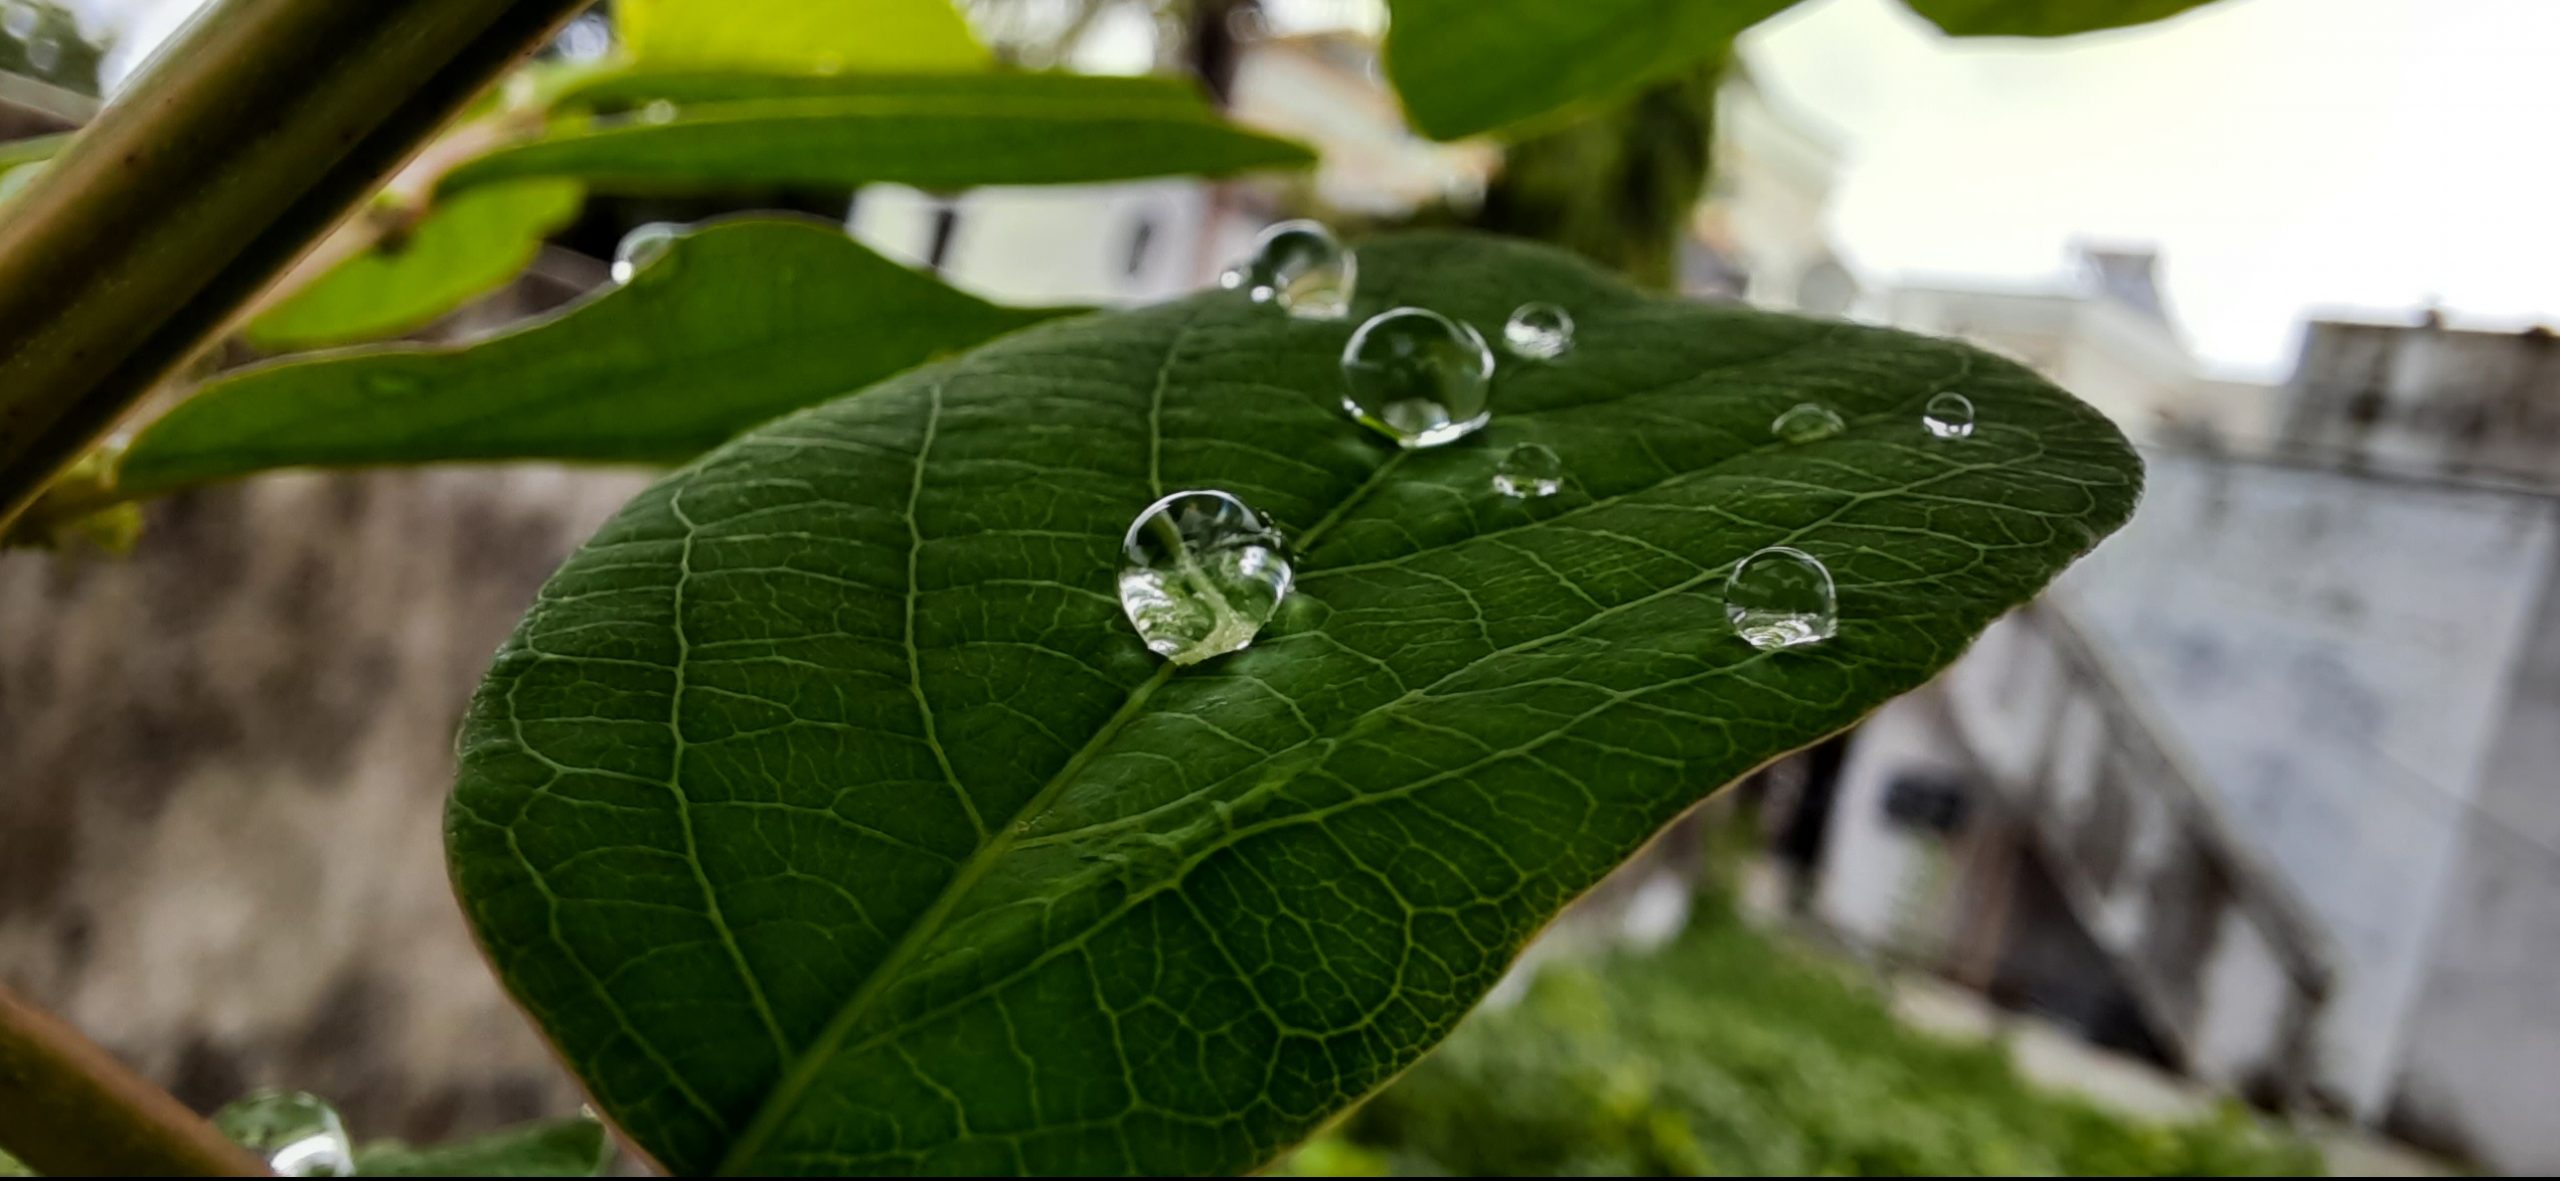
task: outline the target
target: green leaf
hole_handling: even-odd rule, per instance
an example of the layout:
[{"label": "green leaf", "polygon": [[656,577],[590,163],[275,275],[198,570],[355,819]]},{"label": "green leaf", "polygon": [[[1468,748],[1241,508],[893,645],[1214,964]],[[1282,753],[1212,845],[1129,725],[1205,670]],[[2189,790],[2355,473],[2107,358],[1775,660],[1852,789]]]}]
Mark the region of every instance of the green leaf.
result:
[{"label": "green leaf", "polygon": [[2063,36],[2141,24],[2165,19],[2202,6],[2211,0],[1905,0],[1912,9],[1951,35],[2046,37]]},{"label": "green leaf", "polygon": [[0,171],[23,165],[50,159],[68,146],[73,136],[69,132],[0,142]]},{"label": "green leaf", "polygon": [[1108,76],[1045,72],[1002,72],[967,75],[814,74],[761,71],[638,69],[600,73],[562,91],[559,106],[623,110],[659,100],[685,106],[743,101],[803,99],[934,99],[996,102],[1014,106],[1052,102],[1110,103],[1115,110],[1157,103],[1169,117],[1215,118],[1196,87],[1185,80],[1161,76]]},{"label": "green leaf", "polygon": [[380,1141],[365,1145],[356,1152],[356,1173],[361,1176],[523,1176],[584,1177],[601,1175],[613,1160],[610,1140],[603,1125],[594,1119],[576,1118],[526,1123],[465,1141],[417,1148],[395,1141]]},{"label": "green leaf", "polygon": [[1572,108],[1621,97],[1726,52],[1735,35],[1795,2],[1784,0],[1391,0],[1392,21],[1385,49],[1387,70],[1415,127],[1436,139],[1447,140],[1542,121]]},{"label": "green leaf", "polygon": [[[1230,1172],[1260,1165],[1412,1061],[1450,1029],[1553,913],[1719,784],[1847,725],[1936,672],[2130,513],[2141,466],[2108,421],[2018,366],[1947,340],[1652,298],[1546,247],[1443,234],[1364,245],[1355,320],[1303,322],[1229,292],[1047,325],[749,433],[640,496],[557,574],[497,660],[466,721],[447,844],[459,896],[499,974],[626,1133],[674,1172]],[[1295,541],[1299,591],[1251,649],[1178,670],[1142,648],[1113,596],[1123,530],[1160,493],[1224,488],[1273,516]],[[1528,299],[1558,302],[1580,321],[1578,346],[1557,363],[1505,365],[1490,427],[1458,445],[1401,453],[1342,416],[1337,358],[1359,315],[1420,303],[1493,329]],[[1805,548],[1838,576],[1842,625],[1825,645],[1763,654],[1733,635],[1720,596],[1735,561],[1773,543]],[[1563,456],[1571,490],[1551,500],[1505,500],[1488,483],[1507,449],[1533,439]],[[1771,419],[1809,398],[1838,407],[1846,432],[1800,448],[1772,442]],[[1981,406],[1972,438],[1933,440],[1921,406],[1955,388]]]},{"label": "green leaf", "polygon": [[244,333],[251,344],[270,351],[296,350],[399,335],[424,326],[471,301],[505,286],[533,260],[547,236],[577,217],[585,194],[575,182],[533,181],[471,190],[442,200],[412,231],[348,260],[253,322]]},{"label": "green leaf", "polygon": [[661,65],[732,66],[868,71],[967,70],[985,67],[991,58],[949,0],[620,0],[615,9],[619,32],[627,50],[638,61]]},{"label": "green leaf", "polygon": [[[750,185],[800,185],[836,188],[886,181],[931,188],[1092,182],[1182,174],[1218,175],[1307,164],[1313,157],[1298,145],[1229,126],[1202,102],[1170,103],[1159,93],[1134,94],[1124,81],[1054,75],[994,75],[873,94],[716,102],[686,107],[670,122],[633,118],[561,125],[539,141],[498,151],[457,169],[445,182],[448,188],[533,176],[572,176],[609,190],[659,192],[716,191]],[[1038,78],[1037,93],[1025,93],[1024,78]]]},{"label": "green leaf", "polygon": [[123,460],[121,488],[136,497],[274,468],[525,459],[681,463],[759,421],[866,386],[893,373],[1062,311],[998,308],[879,257],[831,227],[789,220],[748,220],[716,224],[678,242],[673,252],[622,287],[520,330],[465,346],[396,345],[252,369],[212,384],[142,431]]}]

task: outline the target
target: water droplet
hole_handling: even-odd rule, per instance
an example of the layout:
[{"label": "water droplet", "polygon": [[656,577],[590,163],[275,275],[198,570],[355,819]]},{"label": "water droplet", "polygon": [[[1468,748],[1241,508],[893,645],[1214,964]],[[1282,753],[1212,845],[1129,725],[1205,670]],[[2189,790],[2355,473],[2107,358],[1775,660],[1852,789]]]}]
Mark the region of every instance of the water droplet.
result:
[{"label": "water droplet", "polygon": [[1424,309],[1404,306],[1369,319],[1351,338],[1342,357],[1348,391],[1343,406],[1354,418],[1393,437],[1402,447],[1419,448],[1446,444],[1479,429],[1490,419],[1490,382],[1495,368],[1492,353],[1475,328]]},{"label": "water droplet", "polygon": [[1190,664],[1247,647],[1288,595],[1294,578],[1282,536],[1270,522],[1233,495],[1218,491],[1185,491],[1162,498],[1139,515],[1124,538],[1125,567],[1118,582],[1124,612],[1150,649],[1178,664]]},{"label": "water droplet", "polygon": [[1520,306],[1510,318],[1504,329],[1504,341],[1509,351],[1522,358],[1540,360],[1554,359],[1569,351],[1573,344],[1575,321],[1563,307],[1550,303],[1534,302]]},{"label": "water droplet", "polygon": [[1817,643],[1833,636],[1837,626],[1836,591],[1828,568],[1808,553],[1789,547],[1770,547],[1750,555],[1737,566],[1727,581],[1725,592],[1726,613],[1738,635],[1759,649],[1773,650]]},{"label": "water droplet", "polygon": [[1772,423],[1772,433],[1786,443],[1800,445],[1831,437],[1845,429],[1845,423],[1839,414],[1823,404],[1808,402],[1799,404],[1780,414]]},{"label": "water droplet", "polygon": [[355,1175],[351,1144],[338,1112],[318,1097],[299,1091],[261,1090],[223,1107],[211,1120],[216,1129],[241,1147],[264,1158],[276,1175],[292,1177]]},{"label": "water droplet", "polygon": [[1969,398],[1960,393],[1946,392],[1932,397],[1924,408],[1924,423],[1931,434],[1941,439],[1962,439],[1970,436],[1975,428],[1975,407]]},{"label": "water droplet", "polygon": [[1492,479],[1493,487],[1504,496],[1521,499],[1543,498],[1553,496],[1560,492],[1564,484],[1565,470],[1560,457],[1548,447],[1534,443],[1517,445],[1503,458]]},{"label": "water droplet", "polygon": [[652,125],[661,125],[671,123],[677,118],[679,112],[675,104],[667,99],[650,100],[640,108],[636,116],[639,122]]},{"label": "water droplet", "polygon": [[23,41],[30,37],[40,25],[41,17],[34,5],[27,0],[8,0],[0,5],[0,32],[4,32],[12,39]]},{"label": "water droplet", "polygon": [[666,256],[685,231],[684,227],[672,223],[654,222],[641,225],[628,232],[618,245],[611,271],[612,280],[618,285],[630,283],[639,273]]},{"label": "water droplet", "polygon": [[1272,225],[1257,238],[1251,258],[1221,275],[1221,286],[1230,289],[1243,288],[1255,302],[1277,302],[1295,317],[1330,321],[1347,316],[1356,281],[1357,258],[1326,226],[1311,220],[1295,220]]},{"label": "water droplet", "polygon": [[614,42],[612,27],[607,18],[597,13],[588,13],[577,18],[564,27],[552,43],[562,60],[574,63],[590,63],[602,60],[612,51]]},{"label": "water droplet", "polygon": [[51,35],[40,35],[27,42],[25,48],[25,59],[30,69],[40,76],[50,76],[60,63],[63,50],[61,42]]}]

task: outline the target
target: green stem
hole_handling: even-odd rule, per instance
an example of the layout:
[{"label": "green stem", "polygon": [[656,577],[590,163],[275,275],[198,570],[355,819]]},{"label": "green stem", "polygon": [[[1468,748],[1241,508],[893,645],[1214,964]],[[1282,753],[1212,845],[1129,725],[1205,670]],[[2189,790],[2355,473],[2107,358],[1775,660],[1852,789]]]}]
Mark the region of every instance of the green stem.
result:
[{"label": "green stem", "polygon": [[0,1148],[46,1176],[264,1176],[269,1172],[260,1161],[233,1144],[171,1096],[135,1074],[77,1032],[0,988]]},{"label": "green stem", "polygon": [[219,0],[163,51],[130,95],[109,106],[0,218],[0,529],[153,385],[219,333],[259,290],[284,271],[485,84],[583,4],[582,0]]}]

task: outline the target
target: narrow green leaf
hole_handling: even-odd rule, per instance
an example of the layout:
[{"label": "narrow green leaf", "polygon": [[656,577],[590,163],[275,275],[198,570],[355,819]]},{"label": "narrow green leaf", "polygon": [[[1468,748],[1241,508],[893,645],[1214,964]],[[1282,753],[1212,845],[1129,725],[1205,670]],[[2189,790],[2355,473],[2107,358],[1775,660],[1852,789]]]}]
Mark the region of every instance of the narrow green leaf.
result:
[{"label": "narrow green leaf", "polygon": [[[497,660],[467,719],[447,841],[459,896],[495,966],[624,1131],[675,1172],[1234,1172],[1266,1161],[1437,1042],[1552,914],[1710,790],[1920,684],[2128,516],[2141,466],[2112,425],[2020,367],[1950,341],[1647,297],[1554,250],[1483,238],[1420,235],[1365,245],[1354,321],[1303,322],[1229,292],[1047,325],[751,432],[643,494],[562,569]],[[1113,595],[1124,528],[1162,492],[1224,488],[1273,516],[1294,539],[1300,590],[1250,650],[1177,670],[1141,647]],[[1506,363],[1485,432],[1445,448],[1401,453],[1342,416],[1337,358],[1359,315],[1420,303],[1493,329],[1527,299],[1558,302],[1581,323],[1576,348],[1555,363]],[[1733,635],[1720,588],[1738,558],[1780,542],[1823,557],[1838,577],[1842,625],[1825,645],[1763,654]],[[1533,439],[1563,457],[1570,489],[1552,500],[1510,501],[1489,486],[1504,453]],[[1789,448],[1769,435],[1779,412],[1816,398],[1847,418],[1836,438]],[[1959,388],[1981,407],[1970,439],[1933,439],[1921,406]]]},{"label": "narrow green leaf", "polygon": [[23,165],[50,159],[68,145],[72,137],[69,133],[43,136],[0,142],[0,171]]},{"label": "narrow green leaf", "polygon": [[1298,145],[1228,126],[1200,103],[1182,109],[1151,96],[1131,97],[1117,81],[1079,93],[1058,76],[1047,76],[1048,94],[1021,94],[1019,78],[978,79],[979,88],[945,83],[907,93],[709,103],[686,108],[671,122],[625,119],[561,126],[539,141],[492,153],[459,169],[446,180],[448,189],[520,177],[569,176],[615,191],[678,192],[731,189],[744,185],[803,185],[836,188],[886,181],[939,189],[981,185],[1078,183],[1184,174],[1218,175],[1307,164],[1313,157]]},{"label": "narrow green leaf", "polygon": [[991,58],[949,0],[620,0],[615,9],[619,32],[628,52],[639,61],[661,65],[734,66],[868,71],[967,70],[984,67]]},{"label": "narrow green leaf", "polygon": [[1436,139],[1448,140],[1529,123],[1577,106],[1623,96],[1726,51],[1735,35],[1791,4],[1790,0],[1390,0],[1392,19],[1385,50],[1387,70],[1415,127]]},{"label": "narrow green leaf", "polygon": [[603,1125],[594,1119],[572,1118],[523,1124],[464,1141],[416,1148],[397,1141],[379,1141],[362,1146],[355,1155],[358,1176],[515,1176],[584,1177],[601,1175],[613,1159],[610,1139]]},{"label": "narrow green leaf", "polygon": [[2212,2],[2208,0],[1905,0],[1911,8],[1949,34],[1959,36],[2055,37],[2136,25],[2165,19]]},{"label": "narrow green leaf", "polygon": [[575,218],[583,203],[583,190],[572,181],[530,181],[479,188],[444,199],[411,232],[348,260],[253,322],[244,333],[251,344],[272,351],[296,350],[394,336],[420,328],[471,301],[505,286],[532,261],[547,236]]},{"label": "narrow green leaf", "polygon": [[758,71],[635,68],[599,74],[561,92],[559,106],[613,110],[637,107],[651,101],[666,101],[679,106],[778,99],[918,99],[979,100],[1009,104],[1056,102],[1080,103],[1109,102],[1115,109],[1147,103],[1160,104],[1168,114],[1203,119],[1214,118],[1214,112],[1191,82],[1165,76],[1108,76],[1045,72],[1000,72],[976,74],[831,74]]},{"label": "narrow green leaf", "polygon": [[687,238],[628,285],[514,332],[464,346],[396,345],[266,366],[214,383],[141,432],[125,457],[120,479],[126,493],[140,495],[282,467],[531,459],[681,463],[759,421],[854,390],[914,365],[1061,312],[996,307],[879,257],[830,227],[797,221],[751,220],[716,224]]}]

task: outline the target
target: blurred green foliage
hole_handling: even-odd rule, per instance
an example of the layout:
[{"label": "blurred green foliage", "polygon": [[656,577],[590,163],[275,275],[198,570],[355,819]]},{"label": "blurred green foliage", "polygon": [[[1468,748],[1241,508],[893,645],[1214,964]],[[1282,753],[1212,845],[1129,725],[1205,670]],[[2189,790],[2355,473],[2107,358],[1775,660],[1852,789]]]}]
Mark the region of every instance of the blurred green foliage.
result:
[{"label": "blurred green foliage", "polygon": [[2301,1175],[2323,1172],[2319,1153],[2234,1106],[2203,1122],[2158,1124],[2129,1119],[2027,1083],[1996,1044],[1947,1040],[1902,1027],[1877,992],[1842,968],[1743,927],[1729,907],[1710,905],[1680,938],[1659,951],[1553,964],[1539,973],[1518,1005],[1477,1012],[1441,1048],[1331,1131],[1274,1170],[1290,1175],[1583,1174],[1846,1174]]}]

